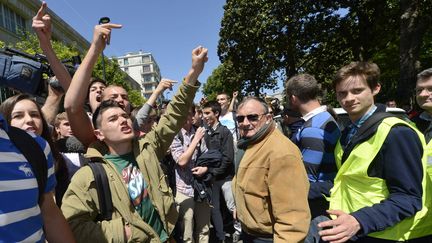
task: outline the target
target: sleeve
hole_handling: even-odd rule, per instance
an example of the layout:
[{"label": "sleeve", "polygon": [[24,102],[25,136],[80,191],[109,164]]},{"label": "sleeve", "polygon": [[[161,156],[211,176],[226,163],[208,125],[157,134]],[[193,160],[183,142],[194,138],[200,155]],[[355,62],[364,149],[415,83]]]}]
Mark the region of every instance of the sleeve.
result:
[{"label": "sleeve", "polygon": [[149,104],[145,103],[137,113],[135,117],[137,122],[138,126],[141,126],[148,117],[152,109],[152,108]]},{"label": "sleeve", "polygon": [[176,135],[170,147],[171,154],[175,162],[178,163],[180,157],[184,152],[184,148],[182,143],[178,136]]},{"label": "sleeve", "polygon": [[192,104],[195,94],[199,87],[199,85],[195,86],[190,85],[183,82],[180,86],[178,91],[171,101],[168,105],[166,112],[161,118],[157,126],[145,136],[141,138],[150,143],[154,149],[159,160],[163,158],[170,146],[175,136],[180,130],[184,124],[186,120],[188,112]]},{"label": "sleeve", "polygon": [[92,177],[92,173],[89,167],[85,166],[80,169],[74,176],[63,198],[61,209],[72,230],[74,236],[78,242],[99,242],[102,240],[108,242],[124,242],[124,224],[122,218],[116,218],[109,221],[103,221],[97,222],[96,219],[99,211],[94,198],[90,195],[98,195],[93,180],[87,179]]},{"label": "sleeve", "polygon": [[[382,147],[381,153],[382,163],[374,165],[376,168],[382,166],[382,174],[378,176],[383,178],[389,191],[389,197],[380,203],[369,207],[365,207],[351,214],[357,219],[360,224],[362,229],[358,236],[360,237],[376,231],[381,231],[396,224],[404,219],[413,215],[422,208],[422,189],[423,169],[422,160],[423,148],[417,133],[410,128],[402,126],[392,128]],[[369,175],[371,168],[368,169]]]},{"label": "sleeve", "polygon": [[304,167],[301,160],[300,156],[296,156],[291,154],[287,155],[285,152],[285,156],[281,156],[272,160],[270,164],[268,175],[268,183],[273,216],[275,221],[274,228],[274,242],[278,243],[287,242],[303,242],[309,230],[310,214],[307,200],[307,196],[309,188],[309,184]]},{"label": "sleeve", "polygon": [[[325,130],[313,127],[305,127],[300,134],[300,140],[299,142],[308,178],[310,182],[310,189],[308,197],[310,199],[314,199],[323,198],[323,194],[329,196],[329,192],[333,185],[333,181],[337,171],[334,159],[333,151],[330,152],[330,147],[334,150],[334,146],[331,146],[332,141],[325,141],[330,137]],[[336,142],[338,137],[336,137]]]}]

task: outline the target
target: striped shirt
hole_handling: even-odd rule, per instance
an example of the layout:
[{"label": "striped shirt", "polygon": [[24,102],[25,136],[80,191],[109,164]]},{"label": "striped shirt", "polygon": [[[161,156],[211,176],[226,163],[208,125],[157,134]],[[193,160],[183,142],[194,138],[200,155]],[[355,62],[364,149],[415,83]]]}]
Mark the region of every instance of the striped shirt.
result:
[{"label": "striped shirt", "polygon": [[[0,114],[0,211],[0,242],[45,242],[45,237],[43,231],[43,222],[40,208],[38,204],[39,191],[38,190],[38,184],[30,165],[25,158],[17,148],[10,140],[6,132],[8,129],[7,123]],[[45,192],[53,191],[56,184],[53,159],[49,145],[44,139],[32,133],[29,133],[37,142],[43,150],[48,162],[48,177]]]},{"label": "striped shirt", "polygon": [[319,196],[323,193],[323,188],[318,184],[311,185],[316,182],[333,181],[334,178],[337,172],[334,155],[335,146],[341,134],[340,130],[336,122],[329,112],[325,111],[327,107],[323,106],[311,112],[312,115],[307,115],[303,117],[306,121],[296,136],[295,142],[302,153],[303,158],[309,181],[311,182],[310,197],[315,198],[311,194]]}]

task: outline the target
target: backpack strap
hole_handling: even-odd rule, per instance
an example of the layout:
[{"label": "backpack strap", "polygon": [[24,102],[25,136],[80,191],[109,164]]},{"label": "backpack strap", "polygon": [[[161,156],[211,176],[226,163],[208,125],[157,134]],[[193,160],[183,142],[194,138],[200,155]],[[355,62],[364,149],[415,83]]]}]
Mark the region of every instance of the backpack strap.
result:
[{"label": "backpack strap", "polygon": [[99,221],[110,220],[112,219],[113,207],[112,201],[111,192],[107,175],[105,170],[102,165],[102,160],[98,158],[91,158],[86,162],[91,169],[93,173],[95,181],[99,204],[100,211],[96,219]]},{"label": "backpack strap", "polygon": [[36,178],[38,184],[39,196],[38,202],[40,205],[42,197],[45,192],[46,182],[47,184],[48,169],[47,160],[44,152],[40,146],[32,136],[25,131],[21,129],[15,127],[9,126],[7,133],[10,139],[21,152],[31,166],[33,172]]}]

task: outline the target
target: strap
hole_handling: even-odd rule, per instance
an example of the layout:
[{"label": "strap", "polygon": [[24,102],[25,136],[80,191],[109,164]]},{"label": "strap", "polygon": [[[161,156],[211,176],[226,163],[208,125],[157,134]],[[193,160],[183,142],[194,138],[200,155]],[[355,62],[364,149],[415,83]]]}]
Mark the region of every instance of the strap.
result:
[{"label": "strap", "polygon": [[31,166],[33,172],[36,178],[38,184],[39,196],[38,202],[41,203],[42,196],[45,192],[46,182],[47,184],[48,169],[47,160],[44,152],[40,146],[33,137],[23,130],[15,127],[10,126],[9,128],[8,135],[10,139],[21,152]]},{"label": "strap", "polygon": [[105,169],[103,167],[101,161],[97,159],[92,158],[88,160],[88,164],[92,171],[94,176],[98,198],[99,202],[100,212],[96,219],[99,221],[108,220],[112,220],[113,207],[111,193],[108,180]]},{"label": "strap", "polygon": [[342,157],[341,164],[346,160],[351,152],[357,144],[366,140],[372,135],[375,134],[377,128],[385,118],[392,117],[396,117],[393,114],[385,112],[376,112],[364,122],[364,123],[354,135],[351,139],[351,141],[347,144]]}]

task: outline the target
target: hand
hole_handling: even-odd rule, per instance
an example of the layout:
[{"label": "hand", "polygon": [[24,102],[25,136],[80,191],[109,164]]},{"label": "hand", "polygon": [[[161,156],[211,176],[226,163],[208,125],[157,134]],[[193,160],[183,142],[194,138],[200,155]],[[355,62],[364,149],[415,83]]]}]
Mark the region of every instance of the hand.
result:
[{"label": "hand", "polygon": [[233,92],[232,96],[234,100],[238,95],[238,91],[234,91],[236,92]]},{"label": "hand", "polygon": [[42,4],[36,15],[33,17],[32,26],[36,33],[41,45],[50,43],[52,32],[51,23],[51,19],[49,15],[45,13],[47,8],[47,4],[43,1]]},{"label": "hand", "polygon": [[208,58],[207,56],[208,50],[208,49],[201,46],[199,46],[192,51],[192,70],[196,73],[194,74],[198,75],[202,72],[204,67],[204,63],[207,62]]},{"label": "hand", "polygon": [[346,242],[358,232],[361,228],[359,223],[355,217],[340,210],[327,210],[328,214],[337,216],[336,219],[323,222],[319,223],[318,227],[322,228],[327,227],[331,227],[333,228],[322,230],[318,233],[324,241],[328,241],[331,243],[335,243]]},{"label": "hand", "polygon": [[206,130],[205,128],[201,127],[200,127],[196,130],[193,140],[198,142],[200,140],[204,137]]},{"label": "hand", "polygon": [[124,229],[125,242],[129,241],[129,240],[131,237],[132,233],[130,225],[126,225],[125,224]]},{"label": "hand", "polygon": [[111,31],[113,29],[118,29],[122,27],[122,25],[110,23],[105,23],[107,24],[102,24],[94,26],[94,31],[92,45],[96,46],[98,50],[102,51],[105,48],[106,44],[109,44]]},{"label": "hand", "polygon": [[163,78],[162,78],[157,87],[155,91],[159,93],[161,93],[167,89],[173,90],[172,89],[173,85],[178,82],[176,81],[167,79]]},{"label": "hand", "polygon": [[208,170],[208,167],[200,166],[192,168],[192,170],[191,170],[193,175],[195,175],[199,177],[203,176]]}]

